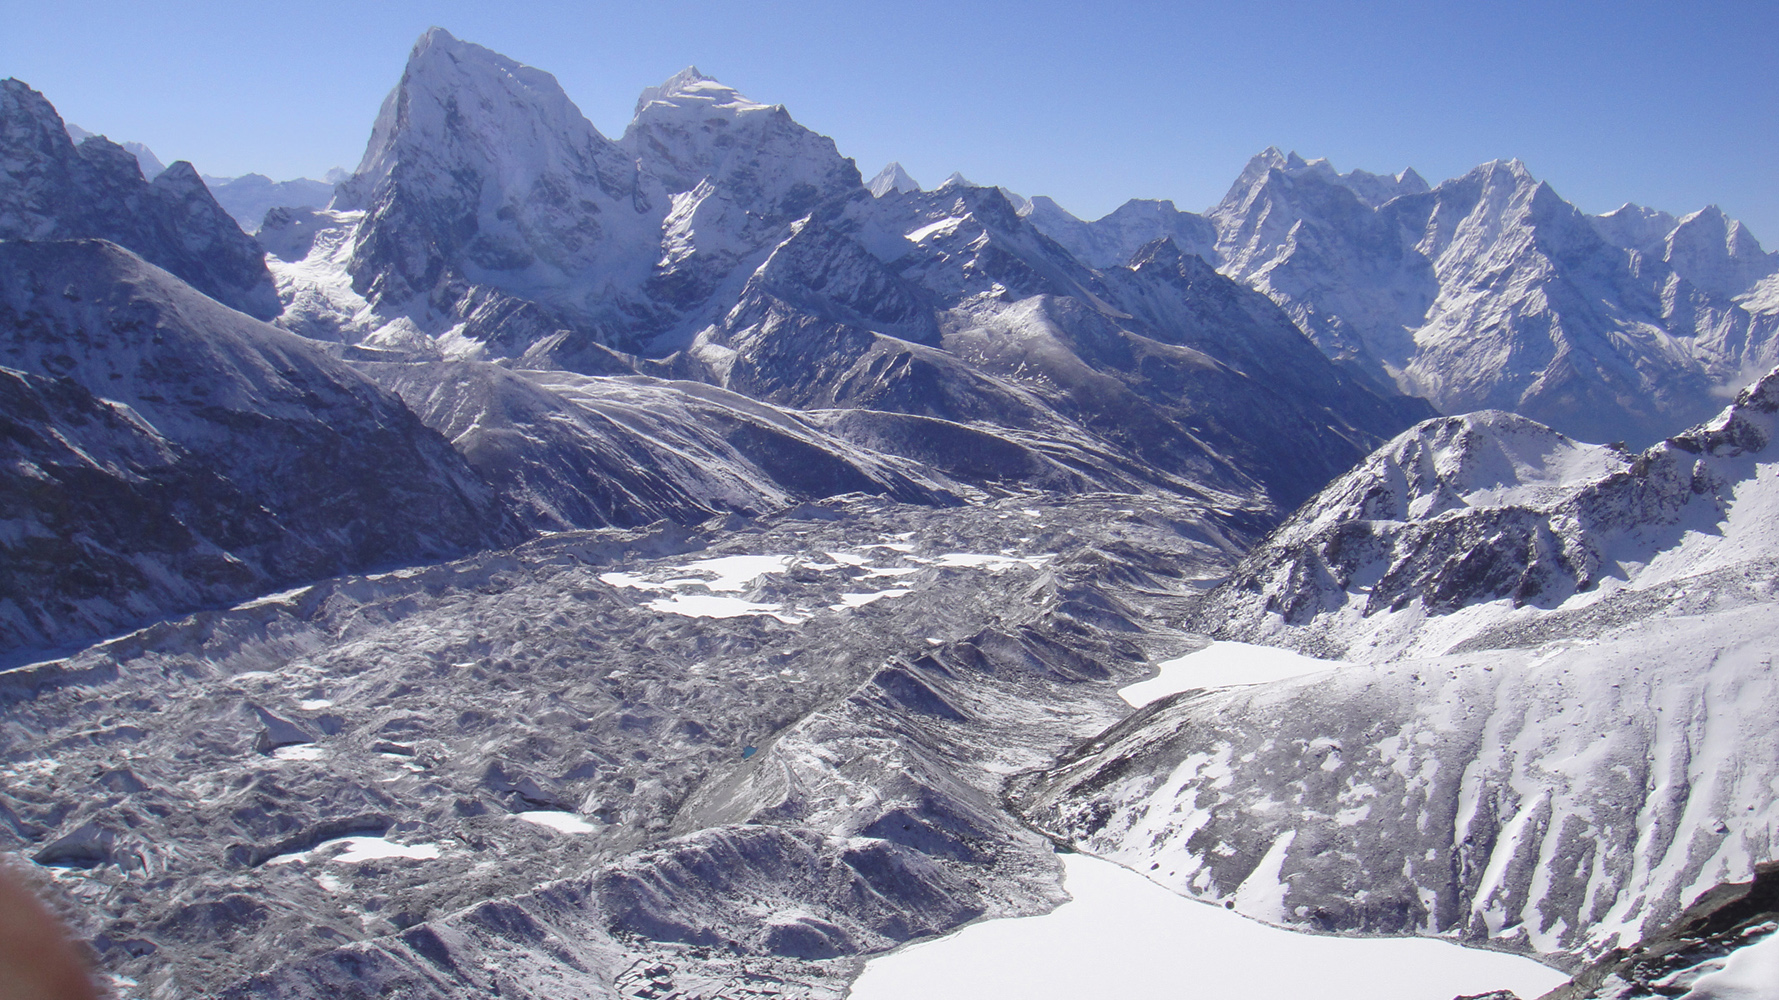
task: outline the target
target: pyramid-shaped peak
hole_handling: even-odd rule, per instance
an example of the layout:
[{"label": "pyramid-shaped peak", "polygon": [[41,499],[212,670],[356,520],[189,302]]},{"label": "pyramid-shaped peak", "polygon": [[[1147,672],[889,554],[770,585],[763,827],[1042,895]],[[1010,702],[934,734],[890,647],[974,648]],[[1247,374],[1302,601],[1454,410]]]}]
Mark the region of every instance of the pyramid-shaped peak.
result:
[{"label": "pyramid-shaped peak", "polygon": [[899,162],[890,162],[866,186],[875,197],[881,197],[893,191],[904,193],[915,193],[921,191],[921,186],[905,170]]},{"label": "pyramid-shaped peak", "polygon": [[454,46],[461,44],[458,39],[445,28],[436,25],[428,28],[416,42],[415,49]]},{"label": "pyramid-shaped peak", "polygon": [[646,88],[640,94],[634,110],[634,116],[640,116],[649,105],[655,103],[682,105],[690,103],[744,110],[768,107],[750,100],[734,89],[701,72],[696,66],[689,66],[670,77],[660,85]]},{"label": "pyramid-shaped peak", "polygon": [[1516,188],[1522,185],[1531,185],[1537,183],[1520,159],[1496,159],[1479,165],[1457,180],[1479,181],[1487,185],[1502,184]]},{"label": "pyramid-shaped peak", "polygon": [[1533,180],[1532,176],[1523,161],[1517,157],[1504,160],[1498,159],[1486,165],[1492,170],[1502,170],[1517,178],[1525,180]]},{"label": "pyramid-shaped peak", "polygon": [[665,95],[674,95],[699,83],[713,83],[717,82],[715,78],[702,73],[694,64],[685,68],[672,76],[660,86],[659,90]]},{"label": "pyramid-shaped peak", "polygon": [[1718,226],[1727,226],[1729,221],[1727,216],[1723,213],[1720,207],[1714,204],[1710,204],[1701,209],[1683,216],[1679,221],[1680,224],[1696,224],[1703,223]]},{"label": "pyramid-shaped peak", "polygon": [[365,208],[372,191],[404,157],[434,158],[466,156],[492,170],[497,159],[508,167],[529,163],[525,170],[545,168],[562,149],[575,149],[575,156],[600,156],[610,144],[585,118],[551,74],[474,43],[459,40],[443,28],[432,28],[419,36],[400,80],[383,102],[358,169],[335,196],[335,209]]},{"label": "pyramid-shaped peak", "polygon": [[527,91],[555,104],[567,99],[553,75],[477,44],[460,40],[442,27],[432,27],[421,35],[411,51],[399,90],[409,87],[430,91],[448,92],[468,87],[480,89],[503,88]]},{"label": "pyramid-shaped peak", "polygon": [[429,28],[416,40],[409,57],[409,67],[440,57],[453,59],[479,58],[502,62],[511,62],[507,58],[474,43],[462,41],[442,27],[434,26]]},{"label": "pyramid-shaped peak", "polygon": [[1407,167],[1396,176],[1396,178],[1404,194],[1417,194],[1429,192],[1432,188],[1425,179],[1411,167]]}]

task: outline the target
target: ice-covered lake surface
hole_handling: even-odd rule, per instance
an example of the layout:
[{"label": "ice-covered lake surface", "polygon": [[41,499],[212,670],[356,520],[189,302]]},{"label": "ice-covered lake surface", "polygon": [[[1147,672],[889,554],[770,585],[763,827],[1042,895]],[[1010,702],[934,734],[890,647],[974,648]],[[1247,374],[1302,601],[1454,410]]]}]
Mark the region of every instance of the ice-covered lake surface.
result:
[{"label": "ice-covered lake surface", "polygon": [[1240,997],[1247,1000],[1435,1000],[1508,988],[1523,997],[1536,997],[1567,981],[1566,975],[1525,957],[1472,949],[1425,938],[1358,938],[1305,934],[1269,926],[1215,906],[1183,898],[1114,863],[1083,854],[1063,855],[1070,901],[1043,916],[979,922],[945,938],[914,944],[868,963],[849,1000],[1075,1000],[1112,996],[1156,998]]},{"label": "ice-covered lake surface", "polygon": [[534,810],[515,813],[514,818],[552,829],[562,833],[579,834],[596,832],[597,828],[575,814],[559,810]]},{"label": "ice-covered lake surface", "polygon": [[1184,656],[1157,664],[1158,676],[1120,689],[1119,695],[1134,706],[1141,707],[1168,695],[1192,689],[1209,689],[1264,683],[1341,668],[1343,662],[1308,657],[1291,650],[1238,642],[1214,641],[1207,647]]}]

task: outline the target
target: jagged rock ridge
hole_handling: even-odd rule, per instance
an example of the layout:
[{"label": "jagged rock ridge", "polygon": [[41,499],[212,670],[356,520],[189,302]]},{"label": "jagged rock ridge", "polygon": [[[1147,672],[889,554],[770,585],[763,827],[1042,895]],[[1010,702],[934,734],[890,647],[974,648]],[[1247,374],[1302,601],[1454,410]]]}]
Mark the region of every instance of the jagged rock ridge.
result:
[{"label": "jagged rock ridge", "polygon": [[0,82],[0,167],[5,173],[0,189],[0,239],[108,239],[167,269],[220,302],[266,320],[282,311],[262,251],[217,204],[189,163],[180,160],[148,182],[132,153],[100,136],[89,137],[76,146],[50,103],[23,83],[10,79]]},{"label": "jagged rock ridge", "polygon": [[1635,944],[1716,883],[1745,880],[1774,853],[1773,734],[1764,721],[1779,703],[1771,662],[1779,646],[1771,626],[1779,567],[1771,441],[1779,423],[1779,370],[1742,392],[1717,418],[1638,454],[1571,441],[1525,419],[1497,413],[1430,421],[1406,433],[1318,496],[1246,558],[1193,616],[1194,627],[1216,636],[1275,643],[1348,659],[1291,682],[1187,692],[1155,703],[1029,782],[1021,799],[1040,826],[1191,895],[1226,901],[1262,919],[1325,929],[1457,935],[1576,962]]}]

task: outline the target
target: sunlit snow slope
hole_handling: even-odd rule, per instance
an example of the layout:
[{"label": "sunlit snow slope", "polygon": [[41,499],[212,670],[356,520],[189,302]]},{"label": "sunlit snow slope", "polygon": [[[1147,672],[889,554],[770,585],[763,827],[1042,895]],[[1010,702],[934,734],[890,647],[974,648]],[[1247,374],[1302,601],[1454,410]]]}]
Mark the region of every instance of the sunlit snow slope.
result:
[{"label": "sunlit snow slope", "polygon": [[1564,957],[1629,945],[1718,882],[1744,880],[1779,848],[1779,737],[1769,722],[1779,706],[1774,594],[1779,588],[1779,468],[1769,446],[1779,409],[1779,372],[1748,389],[1717,419],[1639,455],[1578,444],[1506,414],[1433,421],[1408,432],[1323,492],[1249,556],[1200,611],[1200,627],[1216,635],[1344,655],[1355,661],[1336,670],[1257,686],[1181,693],[1151,704],[1024,791],[1027,812],[1041,825],[1188,894],[1223,901],[1264,920],[1323,928],[1455,935]]}]

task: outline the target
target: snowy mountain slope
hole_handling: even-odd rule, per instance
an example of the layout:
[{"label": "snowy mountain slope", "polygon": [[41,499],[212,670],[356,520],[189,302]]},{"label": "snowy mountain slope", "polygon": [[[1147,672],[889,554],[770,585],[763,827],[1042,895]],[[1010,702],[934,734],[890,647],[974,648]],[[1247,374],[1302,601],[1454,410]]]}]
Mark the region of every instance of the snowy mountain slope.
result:
[{"label": "snowy mountain slope", "polygon": [[645,173],[659,180],[670,193],[691,192],[702,181],[761,217],[759,221],[767,225],[787,223],[805,215],[821,201],[851,193],[863,184],[856,166],[837,152],[833,140],[797,125],[782,105],[763,105],[698,72],[694,66],[674,76],[660,86],[645,89],[621,141]]},{"label": "snowy mountain slope", "polygon": [[260,229],[268,211],[277,208],[326,208],[334,194],[334,184],[303,178],[275,182],[264,175],[251,173],[231,178],[204,176],[204,181],[219,205],[234,218],[245,232],[254,233]]},{"label": "snowy mountain slope", "polygon": [[1618,209],[1602,215],[1590,217],[1589,221],[1600,235],[1610,243],[1623,249],[1646,253],[1660,246],[1679,220],[1667,212],[1627,202]]},{"label": "snowy mountain slope", "polygon": [[622,322],[655,258],[666,193],[643,182],[628,154],[588,123],[549,75],[432,28],[417,42],[400,82],[384,102],[362,163],[335,195],[333,209],[367,213],[356,230],[348,266],[356,290],[381,307],[388,317],[451,323],[453,305],[474,286],[487,285],[586,322]]},{"label": "snowy mountain slope", "polygon": [[425,364],[363,363],[359,369],[402,397],[427,425],[438,429],[531,526],[549,531],[591,526],[641,526],[664,518],[690,524],[729,511],[753,515],[828,496],[856,492],[887,495],[903,501],[942,504],[956,501],[931,475],[908,463],[897,463],[833,437],[792,414],[702,384],[665,382],[640,376],[596,378],[565,372],[515,372],[480,362],[437,362]]},{"label": "snowy mountain slope", "polygon": [[1336,670],[1269,684],[1187,693],[1157,702],[1028,783],[1021,802],[1040,827],[1143,871],[1177,891],[1223,901],[1264,920],[1330,929],[1449,934],[1576,961],[1636,943],[1716,884],[1745,880],[1778,849],[1779,799],[1772,773],[1779,747],[1768,720],[1779,705],[1773,608],[1779,571],[1773,516],[1779,489],[1770,443],[1779,425],[1779,371],[1746,390],[1717,418],[1639,455],[1571,441],[1525,419],[1498,413],[1431,421],[1402,436],[1323,492],[1248,556],[1192,617],[1208,633],[1349,656]]},{"label": "snowy mountain slope", "polygon": [[1061,245],[1082,262],[1097,268],[1107,268],[1127,264],[1139,249],[1157,239],[1168,238],[1183,252],[1214,261],[1217,236],[1215,228],[1203,217],[1176,209],[1172,201],[1132,199],[1102,218],[1089,222],[1078,219],[1047,196],[1035,196],[1020,210],[1037,229]]},{"label": "snowy mountain slope", "polygon": [[1586,998],[1625,1000],[1681,988],[1696,996],[1757,997],[1778,981],[1779,939],[1773,932],[1779,928],[1779,863],[1756,864],[1753,878],[1718,885],[1701,895],[1668,925],[1645,937],[1632,948],[1616,949],[1577,973],[1571,982],[1552,995],[1552,1000],[1582,1000]]},{"label": "snowy mountain slope", "polygon": [[1040,826],[1190,895],[1223,902],[1262,920],[1332,931],[1437,934],[1531,951],[1568,963],[1635,942],[1718,882],[1747,878],[1755,862],[1772,856],[1779,807],[1770,784],[1776,745],[1768,722],[1776,703],[1770,602],[1698,614],[1679,608],[1569,642],[1345,667],[1325,675],[1166,699],[1085,747],[1031,790],[1026,810]]},{"label": "snowy mountain slope", "polygon": [[[10,415],[23,441],[37,441],[8,474],[8,490],[33,512],[7,540],[20,553],[74,543],[87,554],[71,563],[31,556],[36,576],[14,576],[6,598],[5,646],[63,642],[141,620],[144,616],[256,593],[283,583],[391,562],[438,558],[520,537],[487,489],[450,448],[391,396],[307,342],[229,309],[127,251],[102,241],[0,241],[0,365],[12,370],[40,416]],[[121,525],[109,522],[125,495],[136,497],[144,538],[107,547]],[[76,508],[61,509],[39,489],[79,501]],[[86,562],[105,568],[97,577],[82,570]]]},{"label": "snowy mountain slope", "polygon": [[219,301],[265,320],[277,315],[280,307],[260,249],[215,202],[190,164],[180,161],[146,182],[133,154],[101,137],[90,137],[76,146],[50,102],[18,80],[0,82],[0,239],[48,240],[97,238],[114,241],[173,273]]},{"label": "snowy mountain slope", "polygon": [[[1313,350],[1290,351],[1292,394],[1268,386],[1283,369],[1225,371],[1217,359],[1246,351],[1252,323],[1279,323],[1237,311],[1219,337],[1200,330],[1193,350],[1167,324],[1204,321],[1205,309],[1164,299],[1199,294],[1199,284],[1125,282],[1146,300],[1143,324],[1111,297],[1111,285],[1024,219],[1000,191],[951,182],[940,191],[873,198],[830,140],[801,127],[781,107],[758,104],[691,69],[646,92],[620,143],[600,138],[546,76],[435,30],[421,39],[359,171],[329,213],[282,213],[262,230],[287,308],[281,323],[298,332],[417,359],[501,359],[525,368],[699,379],[780,407],[872,409],[940,420],[954,442],[994,435],[1012,464],[990,462],[994,484],[1019,468],[1048,482],[1135,483],[1211,490],[1236,508],[1294,503],[1377,441],[1428,411],[1404,410],[1341,378]],[[483,201],[509,203],[573,151],[606,167],[629,155],[631,202],[601,187],[600,227],[621,216],[632,243],[584,243],[580,256],[559,258],[563,285],[541,287],[522,274],[478,267],[474,245],[489,221],[453,207],[448,178],[476,177]],[[386,289],[404,285],[407,268],[375,248],[405,243],[428,262],[425,303],[400,305]],[[547,200],[530,203],[538,224],[569,232],[588,210]],[[914,422],[856,417],[843,423],[886,445]],[[473,100],[487,107],[450,136],[440,131],[448,108]],[[1296,459],[1267,463],[1265,442],[1285,437],[1311,441]],[[347,212],[353,194],[374,187],[386,207]],[[446,215],[456,218],[457,237],[434,236]],[[1258,460],[1260,469],[1235,471],[1230,454]],[[596,285],[605,290],[582,302],[573,297]],[[1209,417],[1234,405],[1242,419]],[[405,117],[394,109],[412,105],[430,110]],[[554,253],[540,243],[527,261]]]},{"label": "snowy mountain slope", "polygon": [[1526,419],[1494,412],[1427,422],[1397,438],[1292,516],[1207,602],[1200,622],[1216,634],[1343,654],[1370,647],[1385,652],[1443,653],[1500,626],[1491,602],[1509,602],[1527,622],[1548,620],[1538,609],[1560,609],[1565,617],[1648,601],[1695,575],[1717,573],[1759,580],[1773,542],[1765,522],[1767,446],[1779,400],[1779,379],[1769,373],[1716,419],[1635,455],[1605,446],[1577,444]]},{"label": "snowy mountain slope", "polygon": [[432,343],[409,322],[394,321],[387,331],[380,329],[370,302],[356,290],[348,266],[356,231],[365,214],[360,211],[344,212],[304,209],[275,209],[268,213],[256,237],[264,248],[283,311],[274,323],[309,339],[333,342],[362,342],[373,348],[384,346],[391,337],[406,333],[403,344],[423,344],[431,353]]},{"label": "snowy mountain slope", "polygon": [[1742,294],[1760,281],[1779,272],[1779,253],[1766,253],[1748,229],[1737,220],[1729,218],[1716,206],[1712,205],[1679,219],[1663,238],[1662,259],[1675,273],[1701,291],[1719,296],[1730,297]]},{"label": "snowy mountain slope", "polygon": [[1733,300],[1775,265],[1742,228],[1711,208],[1679,220],[1633,206],[1596,219],[1584,216],[1514,161],[1490,163],[1428,191],[1416,180],[1381,186],[1345,181],[1322,161],[1307,162],[1269,150],[1254,159],[1210,217],[1219,229],[1219,267],[1278,301],[1324,350],[1427,399],[1446,412],[1507,408],[1583,438],[1647,443],[1710,415],[1712,390],[1734,390],[1775,361],[1770,332]]},{"label": "snowy mountain slope", "polygon": [[1251,160],[1221,203],[1206,214],[1218,229],[1218,269],[1274,298],[1329,356],[1352,363],[1382,380],[1405,367],[1416,351],[1412,333],[1440,291],[1436,272],[1424,258],[1402,245],[1402,237],[1330,169],[1316,170],[1271,148]]},{"label": "snowy mountain slope", "polygon": [[[126,141],[120,145],[135,157],[144,178],[151,181],[166,169],[166,165],[142,142]],[[71,123],[63,123],[71,140],[77,145],[96,134]]]},{"label": "snowy mountain slope", "polygon": [[0,511],[8,525],[0,546],[0,641],[8,650],[96,634],[176,608],[225,603],[257,588],[259,572],[231,553],[278,534],[276,519],[248,499],[216,469],[161,436],[123,404],[97,399],[76,382],[0,367],[0,409],[7,473],[0,477]]},{"label": "snowy mountain slope", "polygon": [[921,186],[903,168],[899,162],[891,162],[886,166],[865,185],[875,197],[881,197],[891,192],[910,193],[920,192]]},{"label": "snowy mountain slope", "polygon": [[[943,318],[943,349],[972,366],[1041,399],[1044,405],[1154,467],[1183,478],[1235,490],[1244,478],[1258,479],[1283,506],[1298,501],[1322,465],[1320,457],[1307,468],[1267,451],[1268,444],[1292,437],[1315,442],[1330,464],[1347,462],[1355,442],[1425,409],[1397,411],[1369,391],[1342,378],[1271,305],[1253,297],[1242,309],[1227,306],[1240,288],[1210,272],[1186,281],[1159,262],[1093,272],[1041,234],[994,189],[953,187],[940,192],[878,200],[856,228],[859,240],[885,258],[899,252],[891,266],[952,305]],[[892,250],[875,234],[890,209],[916,213],[896,229],[919,224]],[[1238,472],[1229,465],[1236,454],[1249,461]]]}]

